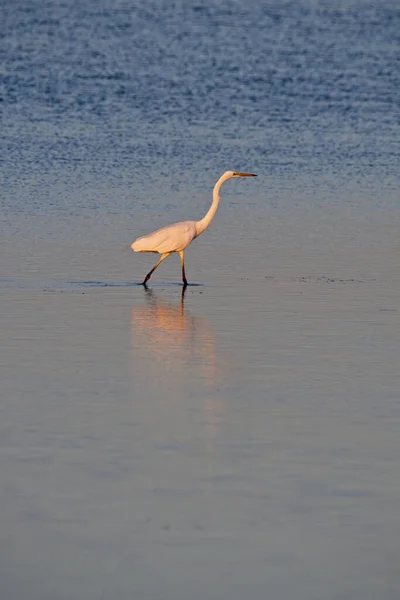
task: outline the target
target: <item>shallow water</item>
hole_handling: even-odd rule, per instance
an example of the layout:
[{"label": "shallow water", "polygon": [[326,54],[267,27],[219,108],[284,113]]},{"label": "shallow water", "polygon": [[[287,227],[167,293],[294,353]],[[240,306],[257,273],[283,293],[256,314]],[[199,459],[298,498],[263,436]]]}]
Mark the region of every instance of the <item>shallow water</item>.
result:
[{"label": "shallow water", "polygon": [[[399,6],[397,2],[287,3],[85,2],[67,4],[3,2],[1,25],[6,52],[2,70],[2,159],[0,313],[0,466],[0,582],[2,597],[34,600],[119,598],[240,600],[244,597],[309,600],[398,598],[400,472],[399,449],[399,224]],[[221,205],[212,226],[186,253],[187,276],[193,284],[182,290],[178,257],[169,257],[154,274],[148,290],[138,285],[156,257],[133,254],[128,247],[135,237],[175,220],[201,218],[209,206],[212,186],[222,172],[231,168],[256,172],[258,179],[229,181],[223,186]]]}]

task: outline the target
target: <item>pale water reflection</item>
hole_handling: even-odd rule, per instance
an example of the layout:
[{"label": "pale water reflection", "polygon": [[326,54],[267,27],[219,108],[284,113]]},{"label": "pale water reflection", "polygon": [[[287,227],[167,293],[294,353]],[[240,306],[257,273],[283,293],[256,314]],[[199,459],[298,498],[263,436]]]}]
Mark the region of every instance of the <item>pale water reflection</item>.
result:
[{"label": "pale water reflection", "polygon": [[211,441],[219,432],[219,418],[224,409],[224,403],[218,390],[226,373],[223,357],[217,357],[215,335],[213,328],[208,320],[193,315],[185,306],[185,297],[188,288],[183,287],[179,300],[170,301],[155,293],[153,289],[144,288],[145,304],[133,307],[131,316],[134,387],[137,395],[142,393],[137,381],[143,369],[138,368],[138,361],[145,361],[145,389],[156,388],[155,397],[159,399],[161,411],[175,420],[175,411],[187,413],[186,398],[190,395],[199,396],[207,428],[206,445],[208,450],[212,449]]}]

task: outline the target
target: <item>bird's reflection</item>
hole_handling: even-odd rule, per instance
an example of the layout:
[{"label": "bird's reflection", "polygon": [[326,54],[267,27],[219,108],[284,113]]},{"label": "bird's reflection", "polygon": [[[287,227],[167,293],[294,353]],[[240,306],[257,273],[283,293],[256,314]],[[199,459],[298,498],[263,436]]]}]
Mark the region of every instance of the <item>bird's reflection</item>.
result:
[{"label": "bird's reflection", "polygon": [[136,384],[136,390],[140,381],[146,381],[146,388],[153,387],[162,392],[158,400],[169,413],[175,409],[182,410],[187,407],[187,399],[197,398],[201,400],[200,405],[195,402],[195,407],[205,411],[205,418],[210,438],[217,436],[219,417],[222,413],[223,403],[216,388],[220,377],[216,356],[214,332],[209,322],[205,319],[193,316],[185,307],[185,296],[188,292],[188,288],[183,286],[180,300],[175,304],[160,297],[151,289],[145,287],[145,305],[134,307],[132,311],[131,325],[132,329],[132,346]]},{"label": "bird's reflection", "polygon": [[185,308],[185,294],[187,294],[187,287],[183,286],[179,303],[175,305],[158,297],[152,289],[145,287],[146,306],[134,307],[132,311],[132,327],[133,341],[135,346],[139,345],[144,352],[149,353],[156,360],[158,368],[162,367],[175,371],[175,377],[178,371],[190,367],[190,373],[211,383],[215,381],[216,372],[215,351],[215,341],[213,332],[209,323],[204,319],[192,316]]}]

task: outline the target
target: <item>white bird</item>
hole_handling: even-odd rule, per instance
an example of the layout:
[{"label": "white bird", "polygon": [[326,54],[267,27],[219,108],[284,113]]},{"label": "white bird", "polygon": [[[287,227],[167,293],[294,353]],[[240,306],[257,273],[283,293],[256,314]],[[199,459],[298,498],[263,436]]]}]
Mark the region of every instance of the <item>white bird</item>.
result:
[{"label": "white bird", "polygon": [[199,221],[185,221],[176,223],[162,228],[154,232],[136,239],[131,245],[131,249],[136,252],[152,252],[161,254],[160,258],[156,264],[146,276],[142,284],[146,285],[152,274],[161,263],[173,252],[178,252],[181,260],[183,285],[187,286],[188,284],[185,273],[184,260],[184,250],[190,243],[207,229],[215,215],[220,201],[219,191],[223,183],[231,178],[242,177],[253,177],[257,175],[249,173],[226,171],[220,178],[215,185],[213,191],[213,199],[210,208],[204,218]]}]

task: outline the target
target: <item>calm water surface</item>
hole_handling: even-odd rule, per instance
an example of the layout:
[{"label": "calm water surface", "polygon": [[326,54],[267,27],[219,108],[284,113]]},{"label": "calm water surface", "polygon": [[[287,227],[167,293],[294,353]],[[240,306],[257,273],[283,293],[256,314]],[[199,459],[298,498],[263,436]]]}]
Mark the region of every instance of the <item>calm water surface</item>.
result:
[{"label": "calm water surface", "polygon": [[[400,589],[399,308],[400,5],[397,1],[297,2],[72,1],[67,3],[2,0],[1,9],[1,127],[0,420],[0,596],[6,600],[137,599],[161,600],[271,598],[279,600],[398,600]],[[149,290],[137,285],[155,261],[154,255],[134,255],[128,247],[135,237],[175,220],[201,218],[208,208],[215,180],[228,168],[259,173],[256,180],[235,180],[224,184],[220,209],[210,229],[186,251],[187,276],[195,284],[182,291],[178,257],[170,257],[153,276]]]}]

